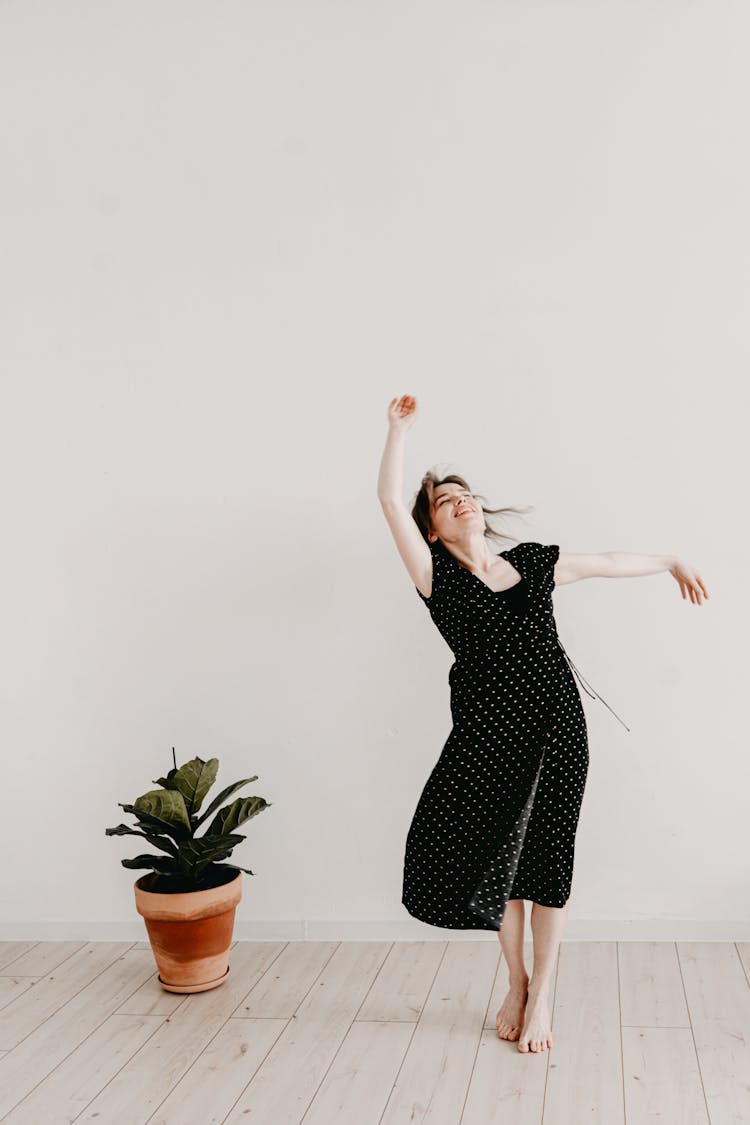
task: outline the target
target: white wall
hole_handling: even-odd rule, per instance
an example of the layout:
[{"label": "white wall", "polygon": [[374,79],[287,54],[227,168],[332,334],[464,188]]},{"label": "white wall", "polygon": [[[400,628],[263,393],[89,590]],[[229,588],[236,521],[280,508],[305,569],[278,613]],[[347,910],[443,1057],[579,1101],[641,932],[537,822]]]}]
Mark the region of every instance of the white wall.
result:
[{"label": "white wall", "polygon": [[141,936],[129,874],[118,863],[139,842],[105,838],[103,829],[177,757],[218,755],[223,783],[257,772],[256,791],[275,805],[252,822],[235,860],[253,869],[238,916],[241,936],[446,937],[407,916],[400,902],[404,838],[422,786],[449,732],[447,673],[452,659],[400,563],[375,495],[389,398],[414,393],[422,410],[409,447],[405,500],[430,464],[459,471],[494,504],[534,504],[533,517],[510,525],[511,533],[578,551],[676,552],[701,571],[712,597],[701,608],[684,602],[671,576],[580,583],[555,592],[558,629],[572,659],[633,730],[586,698],[592,762],[580,822],[568,935],[750,937],[747,816],[747,463],[740,454],[748,417],[748,10],[741,2],[406,3],[4,2],[0,22],[3,570],[1,937]]}]

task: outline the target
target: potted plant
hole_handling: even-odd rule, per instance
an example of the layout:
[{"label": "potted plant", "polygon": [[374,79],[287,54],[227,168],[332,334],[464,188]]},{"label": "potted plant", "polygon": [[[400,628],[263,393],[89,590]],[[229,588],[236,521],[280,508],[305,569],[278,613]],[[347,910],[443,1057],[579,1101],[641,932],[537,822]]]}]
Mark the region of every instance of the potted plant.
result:
[{"label": "potted plant", "polygon": [[[216,778],[219,764],[215,757],[205,761],[198,756],[178,767],[173,747],[174,768],[153,783],[161,786],[120,807],[137,819],[137,828],[122,824],[106,829],[106,836],[131,835],[142,837],[165,855],[142,854],[120,862],[128,869],[148,869],[152,872],[135,880],[136,909],[144,918],[161,985],[166,991],[191,993],[211,989],[223,983],[229,971],[229,957],[236,907],[241,897],[241,873],[254,874],[251,870],[222,862],[230,857],[234,847],[246,838],[234,830],[271,804],[261,797],[237,798],[229,804],[219,807],[238,790],[256,779],[258,775],[233,783],[219,793],[199,816],[201,806]],[[213,815],[201,836],[195,833]]]}]

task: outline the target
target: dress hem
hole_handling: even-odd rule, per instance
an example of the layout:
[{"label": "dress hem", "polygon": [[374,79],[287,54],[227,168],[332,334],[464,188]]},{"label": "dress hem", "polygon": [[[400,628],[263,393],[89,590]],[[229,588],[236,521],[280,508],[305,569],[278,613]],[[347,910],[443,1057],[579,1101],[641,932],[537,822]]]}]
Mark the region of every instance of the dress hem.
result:
[{"label": "dress hem", "polygon": [[475,923],[473,920],[465,923],[435,921],[422,916],[402,902],[402,904],[412,918],[437,928],[457,930],[476,930],[493,932],[497,933],[500,929],[499,925],[495,925],[487,921],[483,923],[478,915]]}]

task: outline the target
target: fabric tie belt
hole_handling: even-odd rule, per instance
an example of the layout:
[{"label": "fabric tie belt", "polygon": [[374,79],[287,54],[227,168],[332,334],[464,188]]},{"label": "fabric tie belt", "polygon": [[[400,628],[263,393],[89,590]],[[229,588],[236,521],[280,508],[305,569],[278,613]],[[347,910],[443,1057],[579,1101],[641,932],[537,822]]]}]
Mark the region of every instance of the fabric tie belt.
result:
[{"label": "fabric tie belt", "polygon": [[[573,672],[578,678],[587,694],[592,698],[596,697],[605,705],[625,728],[626,730],[631,731],[627,725],[595,690],[591,685],[586,686],[584,679],[565,650],[558,636],[556,635],[557,642]],[[587,689],[591,686],[591,692]]]}]

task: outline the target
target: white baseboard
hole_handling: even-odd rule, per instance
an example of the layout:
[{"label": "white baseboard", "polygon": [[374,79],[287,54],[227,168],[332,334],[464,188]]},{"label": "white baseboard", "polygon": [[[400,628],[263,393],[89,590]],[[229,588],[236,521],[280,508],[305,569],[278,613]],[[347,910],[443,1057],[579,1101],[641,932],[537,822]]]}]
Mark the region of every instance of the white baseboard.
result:
[{"label": "white baseboard", "polygon": [[[435,927],[410,919],[380,920],[350,920],[305,919],[301,920],[241,920],[235,925],[234,940],[273,941],[435,941],[497,940],[496,932],[480,930],[452,930]],[[580,919],[569,917],[562,941],[750,941],[750,919],[728,920],[666,919]],[[59,941],[66,940],[97,941],[140,941],[146,939],[145,925],[139,916],[119,921],[65,921],[7,922],[0,924],[0,941]],[[527,935],[530,941],[529,909],[526,914]]]}]

